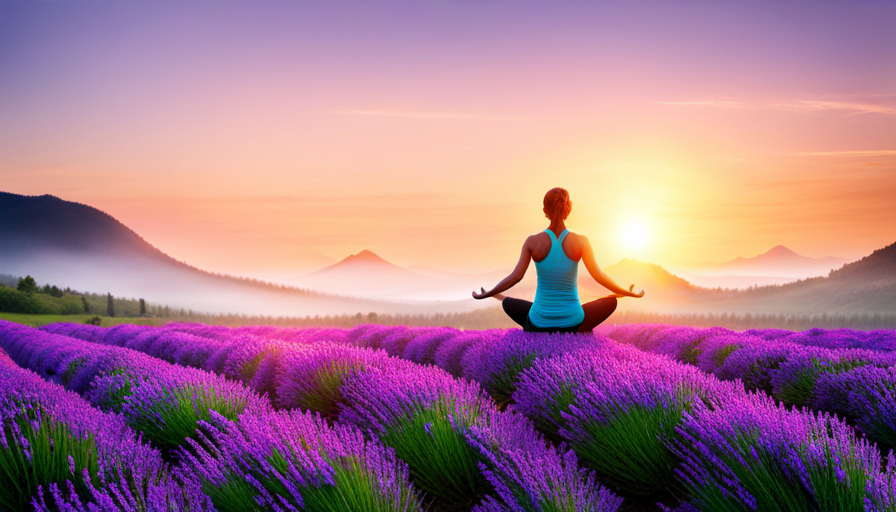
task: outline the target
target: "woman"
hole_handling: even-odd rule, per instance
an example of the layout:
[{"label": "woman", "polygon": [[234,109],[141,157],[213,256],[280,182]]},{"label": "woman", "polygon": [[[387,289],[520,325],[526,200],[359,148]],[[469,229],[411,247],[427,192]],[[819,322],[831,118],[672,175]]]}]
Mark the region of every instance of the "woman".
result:
[{"label": "woman", "polygon": [[[512,273],[489,291],[473,292],[475,300],[491,297],[501,300],[504,311],[528,332],[589,332],[611,315],[617,306],[617,297],[643,297],[644,291],[633,293],[634,284],[626,291],[599,268],[589,241],[586,237],[568,231],[564,223],[572,208],[568,192],[562,188],[553,188],[544,197],[544,213],[551,222],[548,228],[541,233],[528,237],[522,248],[520,259]],[[578,261],[583,261],[586,268],[595,281],[615,294],[580,305],[577,285]],[[534,302],[504,296],[502,293],[521,281],[527,270],[531,259],[535,261],[538,282]]]}]

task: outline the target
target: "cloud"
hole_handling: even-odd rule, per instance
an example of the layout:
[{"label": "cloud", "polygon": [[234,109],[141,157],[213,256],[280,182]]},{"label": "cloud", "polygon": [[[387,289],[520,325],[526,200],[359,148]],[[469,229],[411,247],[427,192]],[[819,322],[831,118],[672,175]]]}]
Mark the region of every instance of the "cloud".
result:
[{"label": "cloud", "polygon": [[849,112],[853,115],[858,114],[874,113],[885,114],[896,114],[896,108],[879,105],[860,103],[839,102],[807,100],[800,100],[795,102],[781,103],[772,106],[787,110],[791,110],[812,112],[834,110],[845,111]]},{"label": "cloud", "polygon": [[685,106],[705,106],[721,108],[749,108],[749,107],[738,102],[713,100],[707,100],[703,101],[653,101],[654,104]]},{"label": "cloud", "polygon": [[871,113],[892,115],[896,113],[896,108],[883,105],[878,105],[866,103],[807,100],[800,100],[776,103],[762,103],[750,104],[733,101],[709,100],[692,100],[688,101],[654,101],[655,104],[678,106],[695,106],[734,109],[751,109],[778,110],[794,112],[812,112],[835,111],[845,112],[849,115],[867,114]]},{"label": "cloud", "polygon": [[866,150],[862,151],[835,151],[813,152],[802,152],[792,153],[792,155],[798,156],[821,157],[867,157],[890,156],[896,156],[896,150]]},{"label": "cloud", "polygon": [[467,119],[490,120],[522,120],[531,119],[530,117],[496,116],[457,112],[417,111],[395,110],[367,109],[354,109],[352,110],[344,110],[334,111],[335,114],[350,115],[391,117],[427,119]]}]

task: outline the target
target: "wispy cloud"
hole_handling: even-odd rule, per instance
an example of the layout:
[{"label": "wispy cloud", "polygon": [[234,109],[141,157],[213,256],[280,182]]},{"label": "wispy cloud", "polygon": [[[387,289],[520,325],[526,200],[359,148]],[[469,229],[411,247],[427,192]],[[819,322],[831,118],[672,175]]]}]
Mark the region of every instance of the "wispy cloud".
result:
[{"label": "wispy cloud", "polygon": [[706,100],[701,101],[653,101],[654,104],[685,106],[704,106],[722,108],[750,108],[750,107],[741,103],[732,101]]},{"label": "wispy cloud", "polygon": [[867,157],[890,156],[896,156],[896,150],[866,150],[864,151],[835,151],[813,152],[803,152],[791,153],[796,156],[821,157]]},{"label": "wispy cloud", "polygon": [[850,115],[869,114],[873,113],[891,115],[896,113],[896,108],[884,105],[879,105],[868,103],[809,100],[801,100],[773,103],[745,103],[733,101],[711,100],[693,100],[689,101],[654,101],[655,104],[678,106],[693,106],[734,109],[747,109],[780,110],[794,112],[811,112],[838,111]]},{"label": "wispy cloud", "polygon": [[459,112],[418,111],[398,110],[372,109],[336,110],[332,113],[344,115],[373,116],[427,119],[465,119],[488,120],[522,120],[531,119],[531,117],[509,116],[498,116]]},{"label": "wispy cloud", "polygon": [[896,114],[896,108],[886,106],[863,103],[841,102],[806,100],[798,100],[800,101],[776,104],[772,106],[786,110],[807,111],[811,112],[820,111],[845,111],[852,115],[859,114],[873,113],[886,114]]}]

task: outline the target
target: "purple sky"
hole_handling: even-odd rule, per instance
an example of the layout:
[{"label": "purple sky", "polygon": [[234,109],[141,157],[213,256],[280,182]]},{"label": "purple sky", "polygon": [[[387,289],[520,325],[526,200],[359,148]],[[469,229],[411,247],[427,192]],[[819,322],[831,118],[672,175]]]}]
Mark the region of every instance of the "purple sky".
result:
[{"label": "purple sky", "polygon": [[[99,207],[120,219],[162,250],[201,267],[242,274],[303,271],[368,247],[395,262],[473,271],[512,265],[524,236],[541,229],[540,198],[552,185],[569,187],[575,205],[570,227],[591,237],[605,266],[625,256],[681,265],[756,255],[779,243],[809,256],[859,257],[896,239],[896,29],[896,2],[144,2],[0,2],[0,190],[28,194],[49,193]],[[648,244],[625,245],[633,229],[645,232]]]}]

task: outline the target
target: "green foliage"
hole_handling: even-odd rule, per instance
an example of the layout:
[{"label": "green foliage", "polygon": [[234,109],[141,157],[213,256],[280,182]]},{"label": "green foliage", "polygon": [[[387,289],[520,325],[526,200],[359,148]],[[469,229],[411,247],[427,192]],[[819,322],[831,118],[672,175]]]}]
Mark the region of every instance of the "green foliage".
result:
[{"label": "green foliage", "polygon": [[551,406],[544,416],[539,415],[530,419],[534,422],[538,430],[545,434],[548,438],[557,441],[561,440],[558,434],[558,430],[563,423],[563,415],[569,413],[570,407],[576,400],[576,386],[568,381],[564,381],[555,390],[552,396]]},{"label": "green foliage", "polygon": [[347,377],[363,367],[359,364],[348,364],[344,361],[338,361],[334,359],[328,365],[324,365],[313,375],[314,385],[307,387],[307,391],[290,397],[290,407],[317,412],[326,418],[334,420],[338,417],[343,401],[342,386]]},{"label": "green foliage", "polygon": [[214,410],[226,419],[234,421],[247,405],[245,401],[237,398],[220,396],[215,387],[185,382],[170,387],[156,383],[138,383],[136,392],[130,395],[124,410],[128,422],[135,430],[140,432],[158,448],[165,452],[170,452],[184,443],[185,439],[194,435],[199,421],[210,421],[211,417],[210,410]]},{"label": "green foliage", "polygon": [[29,294],[38,293],[38,288],[34,279],[29,275],[24,278],[20,278],[17,285],[17,291]]},{"label": "green foliage", "polygon": [[202,484],[202,491],[209,496],[218,512],[262,512],[266,510],[254,500],[257,493],[253,486],[246,481],[242,476],[227,472],[225,477],[226,481],[223,485],[215,485],[206,480]]},{"label": "green foliage", "polygon": [[[865,512],[866,483],[869,475],[858,459],[833,460],[835,447],[819,450],[807,443],[797,446],[782,444],[760,443],[761,433],[755,429],[743,429],[736,437],[726,439],[734,449],[718,450],[713,452],[755,500],[755,510],[763,511],[802,512],[810,510],[848,512]],[[733,499],[730,491],[718,485],[702,485],[691,490],[700,501],[700,509],[722,512],[744,512],[743,504],[737,499]],[[814,499],[806,492],[795,475],[787,474],[779,459],[782,454],[789,454],[794,458],[819,462],[806,465],[807,486],[811,487]],[[825,432],[815,431],[813,437],[822,438],[826,436]],[[838,476],[838,468],[844,472]]]},{"label": "green foliage", "polygon": [[116,316],[115,315],[114,304],[114,300],[110,292],[108,295],[107,293],[107,316],[112,317]]},{"label": "green foliage", "polygon": [[727,357],[731,355],[737,349],[741,348],[738,344],[733,343],[723,347],[715,352],[712,357],[715,368],[721,368],[724,364]]},{"label": "green foliage", "polygon": [[516,390],[516,383],[519,378],[519,374],[530,367],[536,358],[536,353],[528,353],[521,357],[508,359],[507,363],[504,369],[493,377],[486,387],[496,402],[502,408],[511,401],[511,397]]},{"label": "green foliage", "polygon": [[[353,512],[357,511],[382,512],[393,512],[396,508],[394,503],[384,497],[382,493],[377,490],[378,482],[373,481],[374,475],[368,470],[360,465],[357,460],[351,457],[341,457],[337,460],[328,457],[334,469],[334,474],[333,478],[335,485],[310,486],[302,490],[302,496],[305,503],[305,510],[325,512]],[[399,510],[417,510],[413,505],[416,498],[412,495],[407,495]]]},{"label": "green foliage", "polygon": [[165,323],[164,319],[151,318],[115,317],[117,318],[99,317],[84,314],[74,315],[46,314],[30,314],[10,313],[0,312],[0,319],[18,323],[34,327],[38,327],[53,323],[86,323],[96,318],[99,318],[99,325],[107,327],[122,324],[145,325],[150,325],[159,326]]},{"label": "green foliage", "polygon": [[580,459],[596,472],[600,481],[629,494],[654,495],[674,485],[674,470],[680,460],[669,450],[669,440],[675,438],[675,429],[681,418],[683,409],[678,402],[666,408],[661,406],[651,407],[632,406],[625,410],[604,412],[612,415],[608,422],[592,421],[583,425],[586,441],[579,440],[572,445]]},{"label": "green foliage", "polygon": [[0,286],[0,311],[13,313],[65,315],[70,314],[84,314],[83,304],[79,297],[72,295],[57,297],[40,293],[31,293]]},{"label": "green foliage", "polygon": [[47,284],[42,288],[39,291],[44,294],[59,298],[63,297],[64,293],[63,290],[59,289],[56,285],[52,285]]},{"label": "green foliage", "polygon": [[839,374],[861,366],[870,365],[870,360],[859,358],[854,359],[844,358],[833,362],[815,359],[793,378],[789,379],[774,392],[774,397],[786,405],[800,407],[810,402],[815,390],[816,383],[819,377],[825,373]]},{"label": "green foliage", "polygon": [[85,364],[87,358],[78,358],[69,362],[66,368],[60,377],[63,385],[68,385],[71,380],[79,369]]},{"label": "green foliage", "polygon": [[[448,508],[468,509],[491,490],[491,486],[480,471],[478,465],[481,460],[479,453],[468,444],[461,426],[470,424],[478,415],[477,411],[461,411],[455,413],[449,399],[444,399],[428,410],[419,411],[411,418],[391,427],[380,439],[385,445],[394,448],[397,457],[408,464],[411,478],[415,486],[437,500],[439,504]],[[448,419],[451,414],[455,415],[455,422],[460,427],[456,430]]]},{"label": "green foliage", "polygon": [[770,396],[774,393],[770,379],[770,373],[775,370],[786,360],[786,356],[779,354],[775,355],[766,355],[763,359],[755,361],[748,369],[742,377],[742,381],[747,389],[755,390],[753,389],[761,390]]},{"label": "green foliage", "polygon": [[97,448],[93,438],[76,439],[67,427],[50,419],[46,413],[39,414],[33,409],[25,409],[13,419],[28,445],[28,455],[8,424],[0,434],[5,437],[6,448],[0,447],[0,510],[31,510],[30,502],[40,485],[46,491],[51,483],[61,484],[71,479],[78,494],[84,498],[90,495],[83,479],[73,477],[69,467],[73,460],[75,474],[80,476],[83,470],[87,469],[90,475],[96,475],[99,469]]}]

